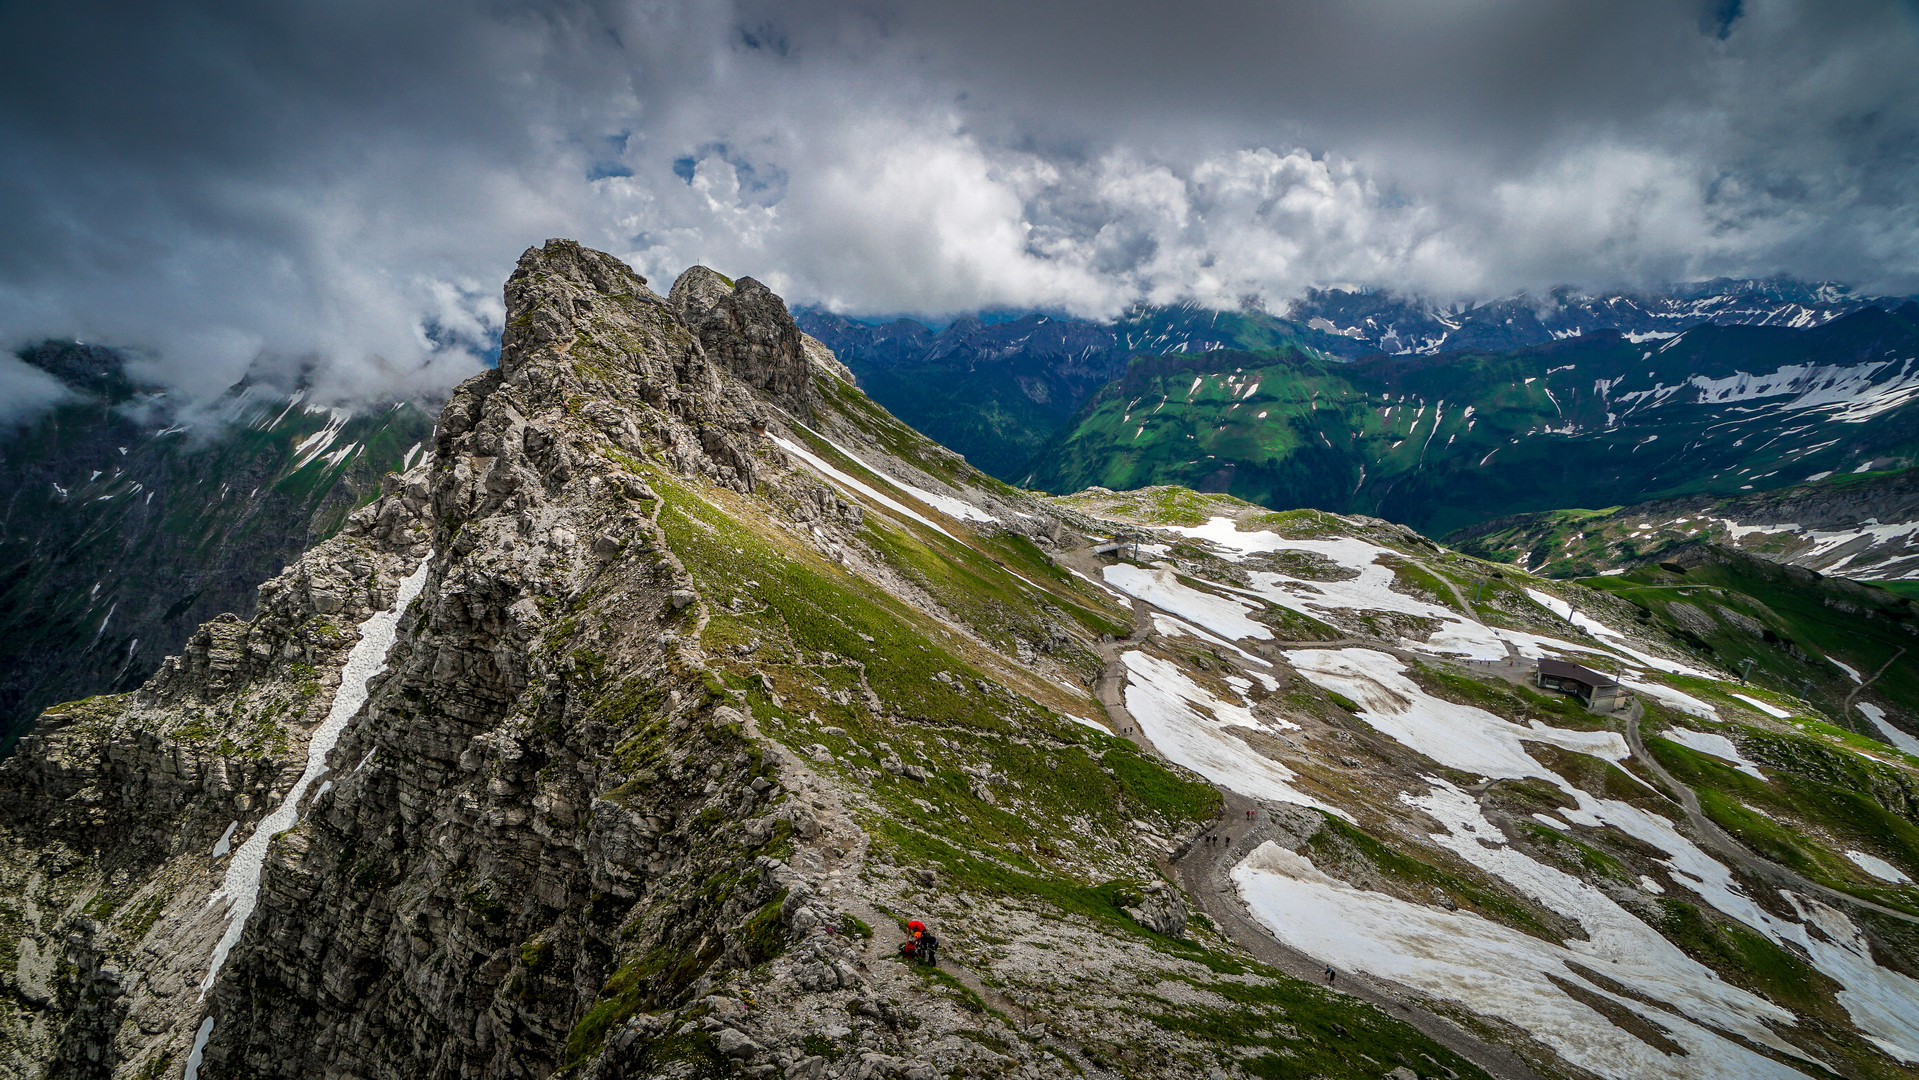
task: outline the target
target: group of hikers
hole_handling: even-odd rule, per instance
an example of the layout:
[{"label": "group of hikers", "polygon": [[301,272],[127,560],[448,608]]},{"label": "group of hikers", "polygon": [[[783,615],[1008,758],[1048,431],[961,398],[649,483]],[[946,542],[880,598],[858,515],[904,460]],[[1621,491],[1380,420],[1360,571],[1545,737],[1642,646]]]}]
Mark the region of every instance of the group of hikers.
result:
[{"label": "group of hikers", "polygon": [[[1230,844],[1230,836],[1215,832],[1208,832],[1203,838],[1203,843],[1210,846],[1215,846],[1223,842]],[[1258,809],[1246,809],[1245,818],[1249,823],[1257,821]]]}]

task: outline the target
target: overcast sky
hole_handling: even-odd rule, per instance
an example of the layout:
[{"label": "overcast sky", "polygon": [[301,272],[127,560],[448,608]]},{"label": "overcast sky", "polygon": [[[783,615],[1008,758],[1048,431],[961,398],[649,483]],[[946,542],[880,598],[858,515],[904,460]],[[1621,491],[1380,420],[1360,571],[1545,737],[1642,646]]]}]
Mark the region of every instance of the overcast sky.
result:
[{"label": "overcast sky", "polygon": [[[475,368],[473,347],[501,322],[500,285],[522,249],[564,235],[626,257],[662,291],[691,262],[764,280],[790,300],[868,315],[1036,306],[1104,316],[1135,300],[1282,304],[1311,285],[1364,284],[1452,300],[1569,283],[1600,289],[1726,275],[1795,274],[1892,294],[1919,291],[1919,3],[1833,0],[1432,0],[1099,2],[1068,0],[452,3],[358,0],[0,4],[0,338],[79,337],[143,350],[152,376],[193,391],[225,386],[259,356],[321,359],[331,387],[372,395],[448,383]],[[53,392],[0,365],[0,398]]]}]

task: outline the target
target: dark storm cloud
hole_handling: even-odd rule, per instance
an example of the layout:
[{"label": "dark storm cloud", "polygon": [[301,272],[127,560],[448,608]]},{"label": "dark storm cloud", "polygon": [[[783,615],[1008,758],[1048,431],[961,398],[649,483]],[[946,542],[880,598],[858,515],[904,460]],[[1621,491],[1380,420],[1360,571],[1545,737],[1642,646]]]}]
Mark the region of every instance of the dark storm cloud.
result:
[{"label": "dark storm cloud", "polygon": [[499,323],[498,285],[519,250],[550,235],[571,235],[630,257],[661,286],[693,260],[761,277],[793,297],[866,313],[1036,304],[1098,314],[1138,299],[1279,303],[1311,284],[1368,283],[1450,298],[1572,282],[1596,287],[1776,270],[1900,292],[1919,288],[1919,22],[1910,3],[1701,2],[1184,3],[606,2],[531,4],[262,3],[9,5],[0,18],[0,336],[72,335],[142,347],[156,377],[203,389],[221,385],[258,358],[319,359],[342,395],[441,385],[476,365],[475,348]]}]

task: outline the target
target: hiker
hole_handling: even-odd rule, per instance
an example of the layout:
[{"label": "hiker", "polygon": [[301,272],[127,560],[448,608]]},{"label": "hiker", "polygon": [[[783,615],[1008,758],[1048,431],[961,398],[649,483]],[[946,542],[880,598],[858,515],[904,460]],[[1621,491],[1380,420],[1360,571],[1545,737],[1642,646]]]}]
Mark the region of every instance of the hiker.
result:
[{"label": "hiker", "polygon": [[1328,965],[1325,970],[1326,982],[1328,986],[1334,985],[1336,974],[1335,970],[1332,966]]},{"label": "hiker", "polygon": [[1252,809],[1248,809],[1246,813],[1247,821],[1255,820],[1256,810]]},{"label": "hiker", "polygon": [[918,920],[911,920],[907,926],[912,938],[900,946],[901,955],[910,960],[916,960],[928,966],[937,966],[937,939],[927,928],[924,923]]}]

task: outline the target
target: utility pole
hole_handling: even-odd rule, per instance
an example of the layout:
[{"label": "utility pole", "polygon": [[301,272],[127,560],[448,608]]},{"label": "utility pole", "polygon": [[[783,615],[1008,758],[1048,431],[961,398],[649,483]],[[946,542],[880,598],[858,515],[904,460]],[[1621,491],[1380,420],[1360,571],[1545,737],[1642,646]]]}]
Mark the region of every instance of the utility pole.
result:
[{"label": "utility pole", "polygon": [[1482,578],[1477,587],[1473,603],[1476,607],[1479,603],[1487,580]]}]

